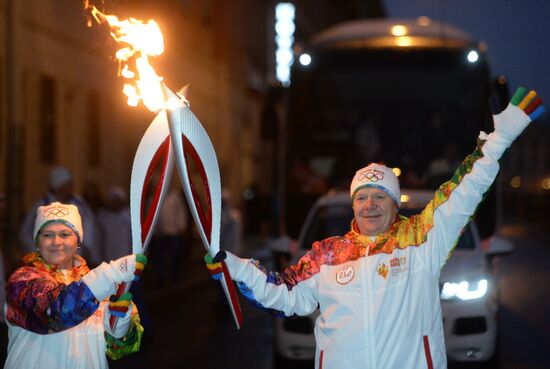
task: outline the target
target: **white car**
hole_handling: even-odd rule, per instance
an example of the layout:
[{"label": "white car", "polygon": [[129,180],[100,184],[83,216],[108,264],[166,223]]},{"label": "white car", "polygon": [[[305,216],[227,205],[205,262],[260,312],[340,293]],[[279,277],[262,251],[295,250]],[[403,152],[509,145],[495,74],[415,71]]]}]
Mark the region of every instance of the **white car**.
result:
[{"label": "white car", "polygon": [[[497,355],[497,329],[498,287],[492,278],[487,256],[510,253],[514,248],[509,241],[496,237],[491,240],[489,250],[485,252],[481,249],[480,240],[475,223],[471,222],[465,230],[452,256],[443,269],[440,277],[441,299],[447,355],[450,362],[459,362],[494,363]],[[307,251],[313,242],[328,237],[347,233],[353,214],[348,192],[331,192],[318,200],[311,209],[300,232],[295,261]],[[313,361],[315,353],[315,339],[313,333],[314,322],[320,312],[318,310],[309,316],[278,319],[274,319],[274,347],[275,369],[286,367],[291,361]],[[400,211],[402,215],[409,216],[420,211],[433,196],[433,191],[403,189],[401,198],[402,206]]]}]

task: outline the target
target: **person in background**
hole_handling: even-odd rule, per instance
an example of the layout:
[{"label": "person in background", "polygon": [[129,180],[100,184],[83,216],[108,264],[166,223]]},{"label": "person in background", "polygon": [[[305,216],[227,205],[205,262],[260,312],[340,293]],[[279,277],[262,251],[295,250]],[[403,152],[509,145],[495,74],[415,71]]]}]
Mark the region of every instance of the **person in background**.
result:
[{"label": "person in background", "polygon": [[220,249],[227,250],[233,253],[240,254],[242,249],[242,217],[240,212],[234,203],[230,190],[226,189],[222,189],[221,217],[220,236]]},{"label": "person in background", "polygon": [[[78,209],[75,205],[55,202],[38,208],[32,237],[35,241],[36,250],[23,256],[23,265],[9,277],[6,288],[5,316],[8,326],[9,343],[5,368],[66,369],[104,369],[108,367],[106,354],[114,360],[139,349],[143,329],[140,324],[137,310],[131,301],[131,294],[124,294],[118,299],[106,300],[115,293],[120,283],[129,282],[140,275],[146,263],[146,257],[141,254],[125,256],[109,263],[103,263],[90,271],[85,260],[76,253],[86,236]],[[109,319],[113,315],[118,317],[118,323],[114,329],[110,328]]]},{"label": "person in background", "polygon": [[[126,190],[119,186],[111,186],[107,191],[104,204],[102,208],[98,209],[96,217],[98,228],[98,237],[102,261],[108,262],[119,258],[132,252],[131,219]],[[145,302],[142,287],[142,280],[132,284],[130,292],[133,294],[133,300],[138,307],[140,312],[140,319],[144,329],[144,340],[151,336],[153,329],[153,322],[151,318]]]},{"label": "person in background", "polygon": [[104,206],[104,201],[101,189],[99,184],[94,180],[87,180],[82,186],[81,192],[81,196],[84,200],[92,212],[96,214],[98,210]]},{"label": "person in background", "polygon": [[354,215],[348,233],[314,242],[310,250],[298,262],[279,273],[269,272],[255,260],[241,258],[222,250],[212,259],[205,258],[209,270],[220,271],[222,259],[242,293],[257,307],[274,310],[278,316],[307,315],[319,308],[320,314],[316,320],[314,330],[316,341],[315,368],[340,369],[447,368],[447,363],[440,298],[439,278],[441,270],[452,253],[464,228],[473,216],[497,176],[501,157],[523,130],[544,111],[535,92],[519,88],[504,112],[494,115],[494,130],[491,134],[480,133],[477,147],[458,167],[450,179],[436,190],[433,198],[421,213],[408,218],[400,215],[400,187],[398,179],[391,169],[384,165],[372,163],[357,171],[350,184],[350,201]]},{"label": "person in background", "polygon": [[121,186],[111,186],[107,192],[104,205],[97,211],[96,219],[98,226],[98,244],[101,250],[101,260],[107,262],[121,257],[131,252],[132,245],[131,234],[131,227],[130,210],[128,204],[126,191]]},{"label": "person in background", "polygon": [[46,194],[34,203],[26,214],[19,230],[19,238],[21,250],[25,253],[35,250],[35,243],[32,237],[32,233],[36,217],[38,207],[46,205],[56,201],[63,203],[72,204],[77,207],[82,218],[83,228],[87,235],[86,242],[81,245],[81,254],[85,256],[90,265],[97,265],[100,261],[100,253],[96,245],[95,235],[96,231],[95,217],[88,205],[82,198],[75,193],[74,188],[74,180],[72,175],[66,167],[62,166],[56,166],[50,171],[48,179],[48,189]]},{"label": "person in background", "polygon": [[184,245],[185,233],[188,226],[188,214],[182,192],[176,186],[172,186],[172,188],[167,194],[161,209],[155,231],[151,241],[152,245],[150,246],[152,262],[154,262],[156,274],[161,284],[166,284],[174,282],[178,280],[184,254],[184,248],[189,245]]}]

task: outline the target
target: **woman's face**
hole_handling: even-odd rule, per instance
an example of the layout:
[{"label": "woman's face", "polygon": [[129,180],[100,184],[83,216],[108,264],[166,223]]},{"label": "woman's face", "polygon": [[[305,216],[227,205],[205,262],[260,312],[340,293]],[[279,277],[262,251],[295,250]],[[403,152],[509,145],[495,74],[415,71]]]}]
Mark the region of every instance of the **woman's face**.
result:
[{"label": "woman's face", "polygon": [[78,238],[72,229],[68,226],[60,222],[55,222],[49,224],[40,230],[38,237],[38,249],[43,258],[50,264],[55,265],[59,268],[64,269],[69,269],[73,266],[73,262],[78,246]]}]

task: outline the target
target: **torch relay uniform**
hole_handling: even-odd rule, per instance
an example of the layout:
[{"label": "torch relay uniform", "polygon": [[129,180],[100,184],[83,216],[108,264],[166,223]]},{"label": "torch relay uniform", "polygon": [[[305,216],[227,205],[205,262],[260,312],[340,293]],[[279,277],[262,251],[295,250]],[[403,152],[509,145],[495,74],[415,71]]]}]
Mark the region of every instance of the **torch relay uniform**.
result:
[{"label": "torch relay uniform", "polygon": [[[113,359],[117,359],[129,353],[138,351],[143,330],[140,324],[136,307],[131,305],[126,315],[120,318],[113,332],[110,327],[109,320],[111,315],[107,298],[115,293],[118,283],[132,281],[136,267],[135,254],[108,263],[103,263],[91,271],[82,257],[75,255],[72,264],[72,268],[62,269],[48,263],[38,250],[27,254],[23,258],[23,265],[10,276],[6,288],[6,303],[4,311],[8,328],[9,344],[5,368],[46,369],[108,369],[106,354]],[[71,212],[78,214],[76,206],[56,203],[39,208],[39,213],[43,209],[68,209],[69,216],[59,220],[71,226],[79,236],[83,234],[79,215],[71,218]],[[49,224],[38,214],[37,224]],[[35,239],[39,231],[35,229]]]},{"label": "torch relay uniform", "polygon": [[[439,287],[440,272],[454,248],[463,229],[470,220],[498,173],[500,156],[531,120],[522,110],[510,105],[499,117],[504,121],[498,128],[499,116],[495,116],[495,131],[489,135],[481,132],[476,150],[463,161],[450,180],[439,187],[431,201],[420,214],[408,218],[400,216],[383,232],[374,237],[361,235],[354,218],[349,232],[343,236],[332,237],[313,243],[312,248],[294,265],[279,273],[269,272],[256,261],[241,259],[228,252],[225,261],[232,276],[245,296],[259,307],[273,310],[286,316],[311,314],[319,306],[320,314],[315,324],[316,352],[315,367],[326,369],[414,369],[447,367]],[[372,179],[372,186],[387,190],[387,186],[376,184],[377,176],[363,176],[361,180]],[[384,176],[391,176],[389,167],[378,171],[388,170]],[[513,131],[502,125],[515,126]]]}]

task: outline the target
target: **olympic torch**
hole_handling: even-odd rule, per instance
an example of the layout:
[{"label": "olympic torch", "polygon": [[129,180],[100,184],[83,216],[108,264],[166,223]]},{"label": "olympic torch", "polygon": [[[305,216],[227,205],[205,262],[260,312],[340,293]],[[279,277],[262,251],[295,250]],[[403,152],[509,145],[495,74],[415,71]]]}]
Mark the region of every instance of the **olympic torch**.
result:
[{"label": "olympic torch", "polygon": [[[148,61],[148,56],[156,56],[164,52],[162,34],[157,24],[152,20],[145,23],[137,19],[119,20],[116,16],[104,14],[86,1],[84,6],[98,23],[109,23],[112,38],[125,45],[115,53],[119,63],[119,75],[127,79],[123,91],[128,97],[128,104],[135,107],[141,100],[150,110],[158,113],[146,131],[137,148],[132,169],[130,191],[130,203],[133,249],[134,253],[145,252],[157,220],[171,178],[173,165],[175,160],[186,199],[200,236],[202,244],[210,255],[214,256],[219,250],[221,215],[221,183],[218,163],[213,146],[207,133],[200,122],[191,111],[186,98],[171,91],[162,81]],[[231,277],[227,268],[223,263],[223,276],[220,280],[238,330],[242,323],[242,314]],[[206,203],[203,209],[199,200],[198,187],[192,183],[188,160],[192,161],[200,176]],[[153,196],[150,206],[146,209],[146,195],[151,186],[151,178],[156,171],[161,173],[153,191]],[[122,284],[117,291],[117,297],[129,289],[130,284]],[[116,317],[112,317],[110,323],[113,328],[116,324]]]},{"label": "olympic torch", "polygon": [[[173,106],[172,101],[179,101],[179,104],[172,108],[166,109],[166,113],[174,155],[186,199],[198,230],[203,246],[213,258],[219,250],[221,219],[221,184],[219,168],[214,148],[208,135],[200,122],[191,111],[186,101],[175,94],[163,83],[162,85],[165,98],[169,106]],[[222,262],[223,276],[220,281],[230,307],[237,329],[242,325],[242,314],[232,280],[226,265]],[[194,163],[200,176],[206,199],[206,210],[201,206],[196,188],[191,180],[186,155]]]}]

